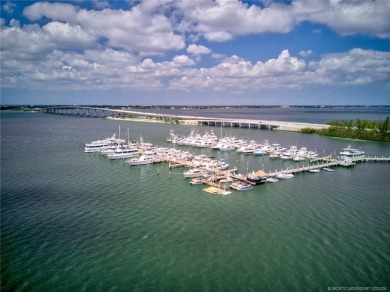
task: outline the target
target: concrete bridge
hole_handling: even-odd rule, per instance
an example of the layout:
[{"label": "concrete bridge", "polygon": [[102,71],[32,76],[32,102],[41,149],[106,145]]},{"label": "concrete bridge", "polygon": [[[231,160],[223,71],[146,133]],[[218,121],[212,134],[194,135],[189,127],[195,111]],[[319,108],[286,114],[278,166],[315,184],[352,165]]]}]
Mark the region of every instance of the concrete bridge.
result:
[{"label": "concrete bridge", "polygon": [[150,113],[121,109],[116,109],[96,107],[78,106],[72,105],[74,106],[57,106],[42,108],[41,111],[46,113],[68,115],[73,115],[89,117],[98,117],[102,118],[107,117],[127,117],[130,115],[135,118],[164,120],[165,119],[174,119],[182,121],[185,123],[189,123],[197,125],[202,125],[222,127],[235,127],[255,129],[281,130],[290,131],[299,131],[303,128],[307,128],[320,129],[329,127],[328,125],[290,122],[274,121],[256,120],[221,118],[200,117],[179,115],[165,114]]},{"label": "concrete bridge", "polygon": [[[40,111],[45,113],[65,115],[71,115],[91,117],[98,117],[102,118],[111,116],[112,117],[119,117],[125,115],[123,111],[121,110],[106,108],[95,107],[81,106],[55,106],[51,107],[40,108]],[[141,113],[138,112],[130,112],[126,114],[132,114],[136,115]]]},{"label": "concrete bridge", "polygon": [[214,120],[218,119],[199,117],[189,116],[166,114],[149,113],[143,112],[120,109],[103,108],[99,107],[77,106],[54,106],[52,107],[41,108],[41,112],[49,113],[54,114],[75,115],[91,117],[109,117],[107,116],[116,117],[126,117],[129,115],[139,118],[151,118],[162,119],[166,118],[182,120],[199,120],[203,119]]}]

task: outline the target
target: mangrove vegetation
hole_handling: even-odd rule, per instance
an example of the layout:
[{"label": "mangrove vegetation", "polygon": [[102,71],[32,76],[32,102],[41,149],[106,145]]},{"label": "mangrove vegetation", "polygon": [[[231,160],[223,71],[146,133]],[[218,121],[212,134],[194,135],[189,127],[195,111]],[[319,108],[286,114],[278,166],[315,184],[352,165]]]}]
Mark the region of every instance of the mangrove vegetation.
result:
[{"label": "mangrove vegetation", "polygon": [[315,133],[319,135],[346,138],[374,141],[390,142],[390,117],[386,117],[383,121],[379,121],[363,120],[358,119],[354,121],[352,120],[339,120],[326,122],[330,127],[323,129],[318,130],[311,128],[305,128],[301,130],[301,133]]}]

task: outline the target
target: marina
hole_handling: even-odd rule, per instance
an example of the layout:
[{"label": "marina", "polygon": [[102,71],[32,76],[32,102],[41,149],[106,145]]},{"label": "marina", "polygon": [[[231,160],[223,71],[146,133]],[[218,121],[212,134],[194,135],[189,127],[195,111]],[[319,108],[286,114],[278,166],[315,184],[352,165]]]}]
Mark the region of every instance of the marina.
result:
[{"label": "marina", "polygon": [[[332,158],[332,155],[320,157],[316,151],[309,150],[305,147],[298,148],[297,146],[284,147],[277,143],[270,144],[267,140],[259,144],[253,139],[248,141],[231,136],[218,138],[212,129],[200,135],[197,131],[192,130],[188,136],[178,136],[171,130],[168,137],[167,142],[181,146],[189,146],[199,148],[209,148],[215,151],[227,152],[234,151],[246,157],[266,156],[270,155],[274,159],[290,160],[294,163],[284,169],[271,171],[257,170],[247,174],[238,173],[237,168],[228,169],[230,165],[220,158],[204,155],[196,155],[190,152],[168,147],[157,147],[150,143],[144,143],[142,137],[139,143],[133,143],[126,145],[122,139],[115,139],[115,135],[108,139],[100,140],[85,144],[85,152],[88,153],[91,145],[101,145],[101,150],[109,159],[132,158],[126,161],[130,166],[137,166],[155,163],[166,163],[169,169],[180,168],[189,168],[181,174],[186,178],[192,178],[190,184],[196,185],[203,184],[209,186],[204,191],[213,194],[225,195],[230,194],[227,190],[243,191],[250,190],[255,186],[264,184],[268,182],[273,183],[282,180],[294,178],[295,174],[306,173],[320,173],[321,171],[334,172],[334,168],[339,166],[348,167],[354,166],[356,163],[372,161],[379,162],[390,162],[390,157],[366,157],[364,151],[352,148],[350,144],[341,150],[339,156]],[[115,153],[105,154],[107,145],[115,149]],[[113,158],[118,152],[119,157]],[[171,170],[168,175],[171,179]],[[132,156],[126,156],[129,152]]]}]

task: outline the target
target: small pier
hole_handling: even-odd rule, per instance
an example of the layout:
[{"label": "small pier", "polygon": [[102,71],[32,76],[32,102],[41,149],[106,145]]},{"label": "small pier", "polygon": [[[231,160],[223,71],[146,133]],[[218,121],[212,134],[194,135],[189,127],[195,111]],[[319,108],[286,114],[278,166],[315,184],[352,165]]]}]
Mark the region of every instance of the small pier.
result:
[{"label": "small pier", "polygon": [[[316,169],[329,168],[337,166],[344,166],[346,165],[343,165],[341,160],[333,159],[332,159],[328,157],[324,157],[322,158],[318,158],[314,160],[311,160],[311,162],[316,162],[322,161],[322,163],[315,164],[304,166],[299,166],[295,168],[292,168],[280,171],[276,171],[272,174],[274,175],[278,175],[282,173],[282,172],[286,173],[295,174],[306,172]],[[357,160],[353,161],[354,164],[348,165],[347,166],[351,166],[358,162],[390,162],[390,157],[364,157],[364,158]]]},{"label": "small pier", "polygon": [[365,157],[364,161],[371,162],[369,161],[374,162],[390,162],[390,156],[388,157],[383,157],[385,156],[380,157],[374,156],[376,157]]},{"label": "small pier", "polygon": [[296,168],[289,168],[285,170],[279,171],[280,172],[276,171],[272,174],[274,175],[280,175],[283,171],[283,173],[296,174],[301,173],[308,172],[311,170],[325,168],[323,167],[328,168],[341,165],[340,164],[340,161],[334,160],[335,161],[320,164],[316,164],[305,166],[299,166]]}]

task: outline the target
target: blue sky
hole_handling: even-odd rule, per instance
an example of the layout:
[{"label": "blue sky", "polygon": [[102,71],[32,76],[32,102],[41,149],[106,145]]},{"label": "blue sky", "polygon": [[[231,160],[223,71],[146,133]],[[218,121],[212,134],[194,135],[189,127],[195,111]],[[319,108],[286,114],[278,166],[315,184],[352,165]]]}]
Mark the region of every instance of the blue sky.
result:
[{"label": "blue sky", "polygon": [[390,0],[375,0],[295,0],[289,1],[185,0],[105,1],[52,1],[46,2],[24,1],[1,1],[1,104],[103,104],[146,105],[167,104],[200,105],[297,105],[328,104],[390,105]]}]

